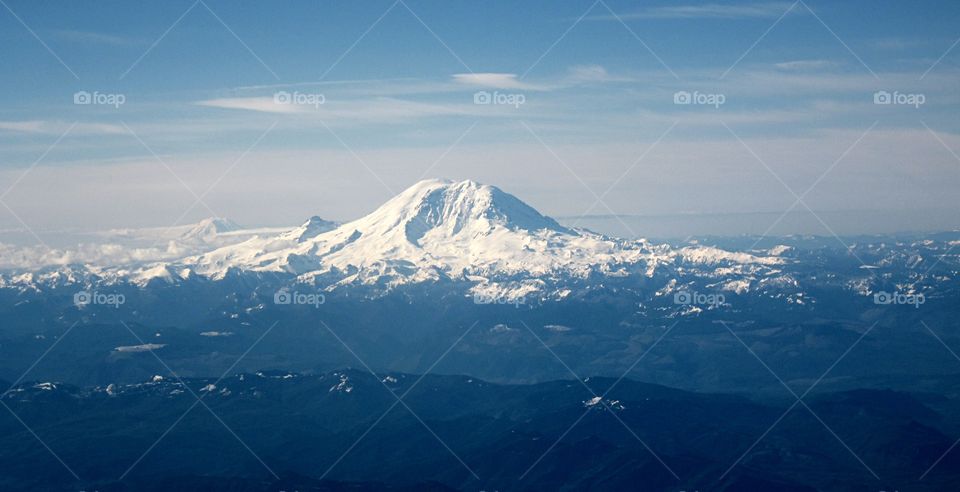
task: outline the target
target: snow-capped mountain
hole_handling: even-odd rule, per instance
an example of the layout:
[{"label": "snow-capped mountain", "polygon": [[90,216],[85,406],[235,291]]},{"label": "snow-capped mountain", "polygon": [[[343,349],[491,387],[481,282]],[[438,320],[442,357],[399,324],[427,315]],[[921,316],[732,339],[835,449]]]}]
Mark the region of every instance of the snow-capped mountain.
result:
[{"label": "snow-capped mountain", "polygon": [[[883,289],[911,292],[921,284],[942,282],[946,277],[931,277],[912,267],[924,257],[948,254],[952,243],[939,240],[904,243],[893,250],[869,243],[857,244],[855,252],[791,247],[776,243],[757,250],[749,240],[729,242],[728,249],[701,245],[694,241],[681,245],[655,244],[643,239],[626,240],[564,226],[497,187],[469,181],[420,181],[363,217],[340,225],[315,216],[294,228],[239,229],[232,222],[216,218],[172,230],[130,230],[119,240],[101,244],[97,251],[108,250],[109,256],[63,254],[63,260],[46,262],[40,268],[14,267],[0,271],[0,288],[39,292],[65,286],[93,288],[99,285],[127,286],[134,289],[188,283],[220,283],[225,292],[244,292],[262,287],[267,293],[294,284],[309,284],[311,288],[364,298],[381,296],[408,286],[439,287],[438,293],[510,302],[519,299],[556,300],[587,295],[630,292],[645,302],[659,302],[687,292],[711,292],[729,295],[755,295],[803,306],[817,300],[809,296],[823,288],[840,288],[862,298]],[[817,275],[822,265],[844,265],[837,277]],[[7,255],[0,246],[0,263],[19,261],[16,250]],[[876,268],[861,267],[860,260],[874,263]]]},{"label": "snow-capped mountain", "polygon": [[664,283],[680,275],[701,274],[727,282],[742,293],[755,278],[773,276],[786,260],[775,254],[732,252],[711,247],[654,245],[645,240],[625,240],[612,238],[584,230],[565,227],[499,188],[470,181],[425,180],[418,182],[364,217],[340,225],[314,216],[300,226],[280,233],[243,230],[228,220],[210,219],[186,228],[169,248],[185,245],[181,258],[110,266],[82,264],[63,267],[37,276],[30,274],[5,279],[7,285],[17,283],[15,279],[56,278],[58,282],[129,283],[142,286],[155,281],[174,283],[197,277],[220,281],[232,273],[260,275],[267,272],[329,290],[349,285],[373,287],[385,291],[403,285],[450,281],[466,283],[473,293],[503,295],[505,288],[515,293],[537,292],[548,297],[564,296],[574,284],[633,277],[651,278],[658,274],[665,275]]},{"label": "snow-capped mountain", "polygon": [[0,241],[0,271],[9,270],[27,272],[60,267],[103,269],[123,266],[136,269],[154,262],[173,261],[246,240],[257,235],[274,235],[288,228],[244,228],[227,218],[210,217],[196,223],[163,227],[114,229],[98,231],[73,231],[59,232],[53,240],[41,245],[30,242],[23,244],[8,244]]},{"label": "snow-capped mountain", "polygon": [[217,240],[217,238],[225,233],[243,229],[230,219],[215,217],[205,219],[191,227],[181,235],[179,239],[190,242],[198,242],[211,243]]},{"label": "snow-capped mountain", "polygon": [[339,225],[335,222],[326,220],[317,216],[313,216],[300,226],[284,233],[280,235],[280,238],[286,240],[294,240],[298,242],[302,242],[312,238],[319,234],[335,229]]},{"label": "snow-capped mountain", "polygon": [[425,281],[466,280],[481,284],[491,280],[571,277],[584,279],[594,274],[621,276],[638,273],[650,276],[659,265],[681,261],[696,263],[727,263],[741,266],[766,267],[782,263],[781,259],[700,247],[678,249],[652,245],[643,240],[629,241],[609,238],[587,231],[566,228],[499,188],[470,181],[424,180],[410,187],[366,216],[325,232],[313,219],[299,228],[272,238],[255,238],[182,260],[179,264],[203,276],[221,278],[232,270],[287,273],[295,275],[301,280],[330,285],[358,284],[388,287]]}]

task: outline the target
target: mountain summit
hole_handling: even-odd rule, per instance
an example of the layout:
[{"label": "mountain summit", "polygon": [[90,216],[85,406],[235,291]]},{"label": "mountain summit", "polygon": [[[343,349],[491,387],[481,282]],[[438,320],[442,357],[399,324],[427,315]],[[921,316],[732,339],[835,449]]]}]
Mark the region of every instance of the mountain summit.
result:
[{"label": "mountain summit", "polygon": [[565,227],[499,188],[470,181],[423,180],[403,191],[368,215],[330,230],[311,221],[296,229],[273,238],[256,238],[183,260],[180,265],[207,277],[222,278],[230,270],[286,273],[331,288],[347,284],[375,285],[388,288],[398,285],[443,280],[467,281],[481,286],[500,281],[531,280],[563,283],[563,279],[585,279],[595,274],[621,276],[635,274],[650,276],[657,266],[688,257],[701,261],[727,261],[735,263],[767,263],[767,259],[706,248],[689,251],[650,245],[646,240],[621,240]]},{"label": "mountain summit", "polygon": [[349,225],[367,235],[383,237],[401,235],[410,243],[419,245],[438,240],[450,240],[458,237],[475,238],[491,235],[499,229],[532,232],[544,230],[568,234],[576,234],[571,230],[564,228],[551,218],[542,215],[524,202],[494,186],[480,184],[470,180],[461,181],[423,180],[408,188],[367,216]]},{"label": "mountain summit", "polygon": [[[499,188],[470,181],[423,180],[408,188],[366,216],[335,228],[329,223],[312,219],[300,227],[274,238],[256,238],[184,260],[185,265],[196,268],[199,273],[215,277],[223,275],[229,269],[284,272],[315,277],[327,273],[346,274],[354,280],[390,277],[390,281],[403,283],[477,271],[534,269],[541,272],[555,268],[558,258],[548,258],[559,252],[554,246],[574,241],[590,240],[583,233],[566,228]],[[563,253],[571,261],[570,250]]]},{"label": "mountain summit", "polygon": [[301,242],[308,240],[322,233],[327,232],[336,228],[338,224],[335,222],[329,221],[317,216],[313,216],[304,223],[304,224],[281,235],[281,238],[295,240]]},{"label": "mountain summit", "polygon": [[[587,290],[621,279],[661,276],[666,283],[693,270],[745,290],[758,275],[772,274],[782,258],[696,246],[675,249],[667,245],[653,245],[647,241],[611,238],[583,230],[564,227],[512,195],[494,186],[465,181],[424,180],[414,184],[364,217],[339,225],[314,216],[300,226],[284,232],[254,236],[242,242],[222,246],[176,260],[143,264],[138,267],[79,268],[103,281],[143,284],[157,278],[172,282],[201,276],[216,281],[237,275],[273,272],[280,279],[311,283],[330,290],[350,285],[371,287],[380,293],[404,285],[455,281],[476,294],[500,296],[504,290],[523,293],[539,292],[545,296],[563,297],[582,284]],[[218,234],[233,224],[207,220],[191,232],[201,236]],[[632,286],[643,284],[643,280],[628,282]]]},{"label": "mountain summit", "polygon": [[241,229],[239,225],[227,218],[211,217],[199,222],[187,231],[181,235],[180,240],[212,242],[216,239],[217,235],[227,232],[235,231]]}]

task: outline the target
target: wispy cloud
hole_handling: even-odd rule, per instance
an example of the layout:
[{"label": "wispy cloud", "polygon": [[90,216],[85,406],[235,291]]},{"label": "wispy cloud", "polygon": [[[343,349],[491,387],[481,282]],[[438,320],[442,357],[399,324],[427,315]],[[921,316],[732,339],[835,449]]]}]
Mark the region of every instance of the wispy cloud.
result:
[{"label": "wispy cloud", "polygon": [[343,86],[355,88],[359,86],[383,86],[392,87],[405,84],[420,83],[422,79],[414,77],[391,77],[389,78],[353,79],[325,80],[317,81],[316,80],[295,82],[286,82],[271,84],[247,85],[230,88],[231,91],[237,92],[285,89],[294,89],[308,87],[334,87]]},{"label": "wispy cloud", "polygon": [[309,107],[303,107],[298,105],[288,104],[278,104],[273,97],[236,97],[232,98],[220,98],[198,101],[193,104],[200,106],[227,109],[232,109],[271,113],[289,114],[308,111]]},{"label": "wispy cloud", "polygon": [[134,39],[110,34],[86,31],[70,30],[57,30],[52,33],[57,38],[71,42],[85,43],[106,45],[119,46],[123,46],[141,44],[142,41]]},{"label": "wispy cloud", "polygon": [[408,121],[417,118],[464,115],[478,115],[482,114],[473,104],[463,103],[426,103],[385,97],[365,99],[341,100],[314,105],[278,103],[273,97],[244,97],[240,98],[222,98],[199,101],[193,104],[200,106],[267,113],[295,115],[302,118],[323,120],[331,122],[346,121],[389,124]]},{"label": "wispy cloud", "polygon": [[[709,19],[778,18],[791,8],[794,2],[760,2],[740,5],[715,3],[708,3],[692,5],[679,5],[651,7],[622,14],[618,16],[607,15],[587,17],[590,20],[607,20],[630,19]],[[791,13],[803,12],[803,9],[792,8]]]},{"label": "wispy cloud", "polygon": [[[60,135],[66,132],[71,126],[70,123],[62,121],[38,120],[26,120],[22,121],[0,121],[0,132],[5,132]],[[77,123],[71,130],[72,134],[91,134],[110,135],[125,134],[129,133],[120,125],[100,123]]]},{"label": "wispy cloud", "polygon": [[834,67],[839,65],[838,63],[828,60],[796,60],[773,64],[775,67],[781,70],[792,71],[821,70]]},{"label": "wispy cloud", "polygon": [[594,65],[578,65],[570,67],[568,70],[567,76],[563,79],[563,83],[575,85],[584,84],[609,83],[636,82],[641,80],[635,77],[608,73],[607,69],[600,65],[592,64]]},{"label": "wispy cloud", "polygon": [[509,73],[461,73],[452,75],[453,80],[461,84],[480,87],[500,89],[533,90],[543,90],[544,88],[518,80],[517,74]]}]

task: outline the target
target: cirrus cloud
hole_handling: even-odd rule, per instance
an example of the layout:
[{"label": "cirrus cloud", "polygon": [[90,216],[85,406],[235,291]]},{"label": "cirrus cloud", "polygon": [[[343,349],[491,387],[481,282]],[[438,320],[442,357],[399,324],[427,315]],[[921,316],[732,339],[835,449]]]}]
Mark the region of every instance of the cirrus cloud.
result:
[{"label": "cirrus cloud", "polygon": [[518,78],[517,74],[509,73],[459,73],[452,76],[455,81],[461,84],[480,87],[500,89],[533,90],[545,90],[545,88],[524,82]]}]

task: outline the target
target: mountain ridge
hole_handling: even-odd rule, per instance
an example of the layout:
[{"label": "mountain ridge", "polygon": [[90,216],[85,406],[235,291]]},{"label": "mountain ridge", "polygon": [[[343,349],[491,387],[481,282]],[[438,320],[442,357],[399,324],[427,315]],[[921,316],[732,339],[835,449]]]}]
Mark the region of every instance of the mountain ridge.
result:
[{"label": "mountain ridge", "polygon": [[[234,274],[275,275],[328,290],[349,286],[363,286],[386,292],[403,285],[445,282],[465,283],[470,294],[512,298],[535,293],[547,298],[563,298],[575,284],[589,284],[588,279],[610,279],[632,277],[650,278],[662,273],[665,285],[689,264],[711,276],[716,266],[740,286],[756,276],[773,274],[786,260],[780,256],[728,251],[700,245],[679,248],[652,244],[645,239],[626,240],[564,226],[500,188],[468,180],[458,181],[430,179],[419,181],[363,217],[341,224],[313,216],[300,226],[278,234],[251,237],[177,259],[122,266],[76,265],[45,274],[58,282],[127,283],[143,286],[156,282],[173,284],[198,278],[221,281]],[[205,237],[234,227],[234,223],[211,218],[191,229],[192,236]],[[35,282],[38,277],[29,275],[16,278]]]},{"label": "mountain ridge", "polygon": [[184,259],[182,264],[210,277],[221,278],[231,269],[292,274],[310,282],[322,277],[339,277],[334,283],[382,284],[387,287],[430,280],[527,274],[526,277],[565,276],[585,278],[594,273],[625,275],[631,270],[651,274],[650,268],[687,253],[701,261],[712,259],[744,264],[775,265],[783,260],[701,247],[674,251],[665,246],[654,246],[644,240],[623,240],[565,227],[499,188],[470,181],[423,180],[413,185],[365,216],[309,238],[300,236],[296,243],[286,241],[287,237],[254,239]]}]

